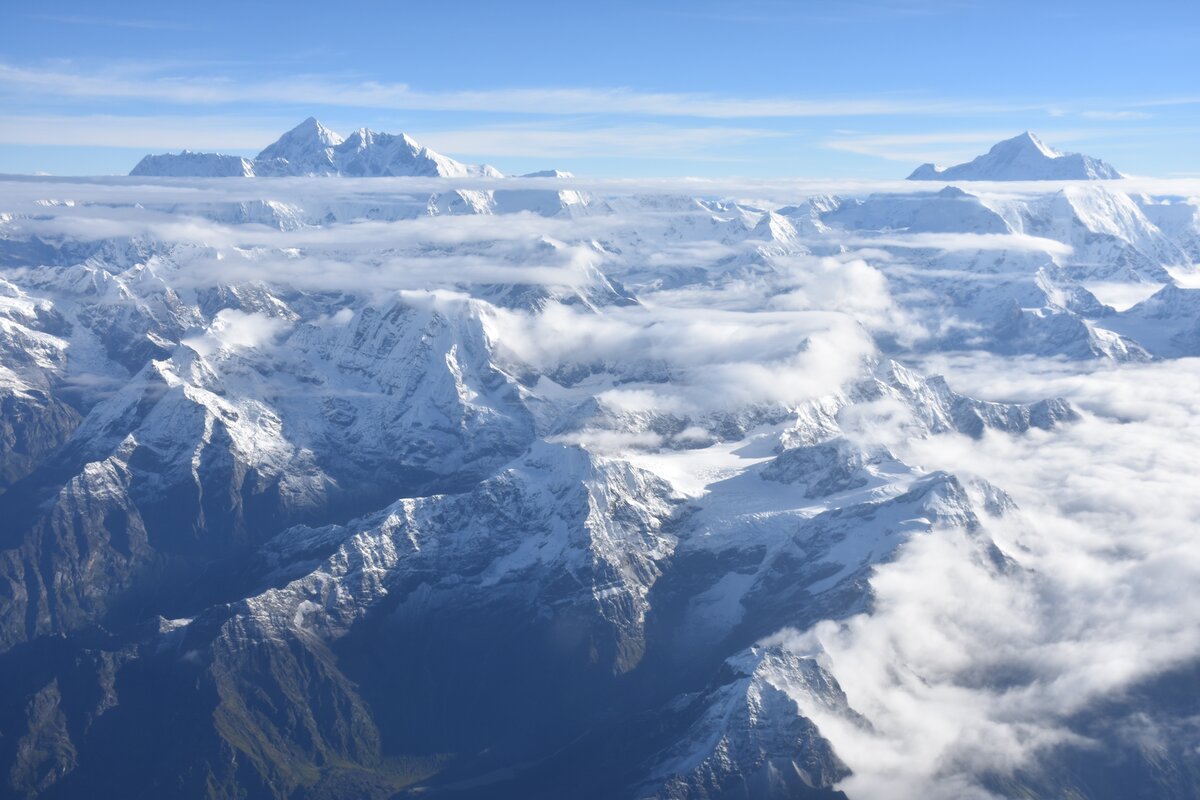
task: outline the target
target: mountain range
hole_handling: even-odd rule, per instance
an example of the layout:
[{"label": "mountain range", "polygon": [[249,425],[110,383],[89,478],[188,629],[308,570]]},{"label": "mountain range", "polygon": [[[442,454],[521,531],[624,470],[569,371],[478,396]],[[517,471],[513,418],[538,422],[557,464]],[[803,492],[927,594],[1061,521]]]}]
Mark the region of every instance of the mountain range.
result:
[{"label": "mountain range", "polygon": [[490,166],[463,164],[420,145],[405,134],[379,133],[363,128],[345,137],[327,128],[310,116],[263,150],[253,160],[220,154],[189,152],[145,156],[129,174],[133,176],[207,177],[300,176],[404,177],[502,177],[501,173]]},{"label": "mountain range", "polygon": [[[1193,357],[1200,356],[1200,194],[1141,194],[1124,182],[1055,182],[1012,188],[847,183],[831,194],[795,182],[704,196],[691,181],[592,187],[554,170],[507,184],[397,136],[361,131],[344,139],[310,118],[250,161],[205,153],[146,157],[134,173],[175,180],[0,178],[0,724],[0,794],[25,798],[611,798],[689,800],[724,798],[1196,797],[1200,790],[1196,651],[1189,621],[1196,500],[1185,471],[1195,451]],[[1029,135],[997,146],[972,176],[1024,175],[1029,148],[1057,162]],[[359,175],[462,177],[457,182],[338,180]],[[289,176],[281,181],[211,181],[224,176]]]},{"label": "mountain range", "polygon": [[[264,149],[252,160],[237,156],[187,151],[145,156],[129,174],[134,177],[277,177],[300,176],[400,177],[503,177],[503,173],[488,165],[467,165],[424,147],[405,134],[379,133],[363,128],[344,138],[311,116]],[[1115,180],[1123,177],[1115,168],[1091,156],[1055,151],[1030,131],[995,144],[988,152],[967,163],[941,168],[931,163],[921,165],[908,176],[909,181],[937,181]],[[570,178],[572,174],[557,170],[543,170],[520,176],[527,178]]]}]

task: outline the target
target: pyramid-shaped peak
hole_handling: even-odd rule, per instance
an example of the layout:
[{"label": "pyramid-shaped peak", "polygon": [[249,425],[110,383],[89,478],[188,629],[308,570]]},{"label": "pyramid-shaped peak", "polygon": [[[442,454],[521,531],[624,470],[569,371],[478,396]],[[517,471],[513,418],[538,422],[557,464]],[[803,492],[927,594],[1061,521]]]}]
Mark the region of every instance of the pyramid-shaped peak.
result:
[{"label": "pyramid-shaped peak", "polygon": [[341,144],[344,140],[340,135],[324,126],[314,117],[310,116],[285,134],[258,154],[255,161],[268,161],[274,159],[283,159],[293,163],[308,163],[315,160],[328,161],[327,151]]},{"label": "pyramid-shaped peak", "polygon": [[1008,151],[1028,151],[1032,153],[1039,153],[1046,158],[1057,158],[1064,155],[1050,147],[1036,135],[1027,130],[1014,137],[1000,142],[993,146],[991,152]]},{"label": "pyramid-shaped peak", "polygon": [[373,143],[375,139],[375,133],[369,128],[363,127],[356,130],[346,137],[344,142],[348,147],[355,146],[364,146]]},{"label": "pyramid-shaped peak", "polygon": [[1077,153],[1060,152],[1052,148],[1029,130],[993,145],[989,151],[969,162],[942,169],[932,164],[922,165],[909,176],[909,180],[974,180],[997,181],[1024,180],[1109,180],[1123,177],[1115,168],[1100,159]]},{"label": "pyramid-shaped peak", "polygon": [[315,116],[310,116],[285,134],[280,138],[314,138],[326,146],[335,146],[343,142],[343,137],[339,134],[323,125]]}]

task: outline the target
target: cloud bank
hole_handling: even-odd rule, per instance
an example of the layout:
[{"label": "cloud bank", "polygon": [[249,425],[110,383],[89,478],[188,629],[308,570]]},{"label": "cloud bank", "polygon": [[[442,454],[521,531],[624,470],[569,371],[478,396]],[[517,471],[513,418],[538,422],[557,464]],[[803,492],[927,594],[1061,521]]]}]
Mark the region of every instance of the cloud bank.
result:
[{"label": "cloud bank", "polygon": [[[855,773],[842,787],[854,798],[992,798],[985,778],[1010,778],[1017,769],[1032,770],[1055,746],[1092,746],[1070,723],[1071,715],[1154,676],[1200,658],[1200,620],[1184,612],[1200,579],[1200,542],[1179,533],[1192,529],[1200,515],[1200,498],[1190,485],[1200,434],[1193,422],[1200,410],[1200,360],[1087,370],[1053,361],[972,357],[953,359],[964,390],[995,397],[1064,394],[1086,412],[1082,422],[1048,432],[1034,431],[1019,437],[991,434],[978,441],[957,437],[894,441],[892,446],[910,462],[983,478],[1008,490],[1022,510],[1017,519],[988,519],[979,533],[945,529],[916,539],[871,579],[876,598],[874,612],[782,637],[792,647],[818,656],[840,681],[853,707],[869,720],[870,730],[816,708],[808,709]],[[986,552],[990,539],[1012,560],[1009,567],[999,569]]]}]

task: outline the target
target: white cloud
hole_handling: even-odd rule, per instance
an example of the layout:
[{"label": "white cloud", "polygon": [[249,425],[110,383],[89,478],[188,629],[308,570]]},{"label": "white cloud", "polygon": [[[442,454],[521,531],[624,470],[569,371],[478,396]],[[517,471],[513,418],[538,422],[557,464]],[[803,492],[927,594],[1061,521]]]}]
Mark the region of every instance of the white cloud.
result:
[{"label": "white cloud", "polygon": [[[268,196],[277,200],[303,202],[312,200],[379,202],[380,195],[392,200],[401,195],[416,198],[453,189],[546,188],[545,182],[531,183],[506,178],[501,186],[493,179],[418,178],[262,179],[164,179],[116,181],[110,178],[30,177],[9,176],[4,178],[5,211],[26,213],[37,200],[51,197],[71,199],[77,202],[182,203],[201,200],[205,203],[255,201]],[[679,178],[604,179],[578,178],[556,182],[555,187],[583,191],[606,197],[653,195],[731,199],[754,206],[769,208],[790,205],[817,195],[862,196],[873,193],[913,193],[913,183],[903,180],[807,179],[803,178],[758,179]],[[1131,178],[1105,183],[1115,191],[1166,196],[1200,197],[1200,177]],[[981,182],[971,185],[972,193],[984,198],[1012,199],[1036,195],[1047,190],[1044,182]],[[712,247],[719,242],[663,242],[664,247]],[[430,228],[454,232],[458,226],[445,226],[429,220]],[[640,223],[654,216],[653,209],[638,210]],[[542,219],[551,231],[563,221]],[[460,225],[487,224],[465,220]],[[592,220],[588,224],[606,224],[601,220]]]},{"label": "white cloud", "polygon": [[264,348],[273,345],[279,336],[290,328],[290,324],[285,320],[259,313],[247,313],[237,309],[223,309],[216,314],[212,323],[201,336],[187,338],[183,342],[201,355],[209,355],[221,349],[238,348]]},{"label": "white cloud", "polygon": [[167,150],[259,150],[274,140],[295,121],[253,123],[244,117],[200,116],[120,116],[107,114],[55,115],[29,115],[7,114],[0,120],[0,143],[14,145],[96,146],[140,148]]},{"label": "white cloud", "polygon": [[478,127],[462,130],[438,130],[413,132],[420,140],[435,143],[437,148],[453,153],[516,157],[547,158],[583,157],[668,158],[688,157],[727,160],[744,160],[744,156],[732,155],[749,143],[789,136],[781,131],[743,127],[683,127],[663,125],[631,125],[590,127],[586,129],[563,129],[546,123],[535,125]]},{"label": "white cloud", "polygon": [[117,98],[150,100],[180,105],[231,103],[256,103],[334,106],[385,109],[527,113],[546,115],[570,115],[599,113],[710,118],[775,118],[986,113],[1004,110],[1026,110],[1037,106],[995,104],[911,96],[872,98],[743,98],[691,93],[646,92],[627,88],[564,88],[550,87],[432,92],[419,90],[402,83],[334,81],[322,76],[296,75],[285,80],[251,81],[214,77],[194,80],[165,75],[149,67],[106,72],[37,68],[0,63],[0,81],[12,92],[35,92],[45,96],[73,98]]},{"label": "white cloud", "polygon": [[1148,119],[1153,115],[1144,112],[1129,110],[1090,110],[1082,112],[1078,115],[1086,119],[1091,119],[1107,121],[1132,121]]},{"label": "white cloud", "polygon": [[556,304],[537,314],[496,310],[489,318],[494,342],[507,357],[548,372],[572,363],[637,364],[649,361],[670,366],[671,383],[623,387],[619,393],[607,395],[619,403],[632,404],[640,411],[676,412],[682,410],[732,409],[755,403],[790,404],[831,393],[861,372],[865,359],[875,351],[872,340],[856,321],[844,314],[828,312],[740,312],[709,308],[647,308],[609,309],[602,316],[584,313]]},{"label": "white cloud", "polygon": [[[398,291],[411,303],[442,297],[488,296],[489,286],[519,284],[586,291],[596,279],[594,269],[609,270],[648,263],[670,251],[677,263],[699,265],[751,253],[753,245],[701,238],[659,246],[655,238],[620,256],[594,248],[592,241],[661,235],[698,214],[707,221],[710,214],[690,201],[645,212],[635,207],[573,219],[520,214],[351,221],[330,226],[277,230],[264,225],[218,223],[201,214],[224,218],[269,190],[273,196],[321,218],[325,207],[353,216],[355,208],[424,211],[428,188],[447,189],[446,181],[219,181],[188,181],[146,184],[130,179],[103,183],[54,182],[76,203],[49,214],[38,202],[48,189],[37,181],[14,181],[10,207],[37,215],[13,219],[8,226],[14,234],[77,240],[137,238],[172,244],[152,268],[178,290],[260,281],[310,290],[353,291],[367,301],[382,302]],[[789,404],[832,392],[859,373],[875,346],[863,323],[875,329],[902,326],[898,312],[888,305],[886,281],[866,264],[803,258],[780,263],[777,272],[733,290],[665,293],[662,302],[592,313],[552,303],[542,311],[480,307],[498,350],[514,361],[548,371],[586,361],[619,373],[628,382],[606,398],[623,407],[674,413],[766,403]],[[652,371],[629,365],[666,364],[672,381],[667,385],[641,383]],[[661,185],[613,182],[626,195]],[[722,231],[701,226],[700,237],[718,235]],[[230,345],[242,342],[233,329]]]},{"label": "white cloud", "polygon": [[[562,126],[554,122],[531,124],[445,129],[418,128],[404,131],[436,150],[461,156],[540,158],[588,157],[733,159],[733,148],[753,142],[789,136],[781,131],[741,126],[693,127],[644,124],[580,128]],[[244,151],[253,153],[265,147],[297,122],[293,117],[259,120],[238,116],[200,115],[115,116],[110,114],[64,115],[11,115],[0,118],[0,144],[116,147],[155,150]]]},{"label": "white cloud", "polygon": [[1061,392],[1088,412],[1080,423],[1021,436],[987,435],[981,442],[954,436],[912,441],[899,434],[891,446],[910,462],[983,477],[1013,494],[1024,520],[988,520],[982,530],[1016,562],[1017,570],[998,571],[983,551],[987,540],[961,531],[938,531],[915,539],[871,580],[877,598],[873,612],[841,623],[826,622],[787,642],[806,652],[818,652],[872,727],[869,731],[815,708],[808,709],[855,774],[842,787],[852,796],[864,798],[990,798],[980,779],[1030,767],[1052,746],[1080,741],[1068,718],[1099,699],[1200,656],[1200,619],[1189,612],[1200,577],[1200,543],[1191,534],[1200,515],[1200,497],[1189,483],[1200,446],[1200,360],[1090,370],[1063,362],[959,356],[952,361],[962,389],[983,395],[1028,398]]},{"label": "white cloud", "polygon": [[784,309],[821,309],[842,311],[853,316],[873,331],[891,333],[906,344],[911,344],[924,336],[925,332],[921,325],[894,302],[886,277],[862,259],[806,258],[780,260],[790,267],[786,291],[771,297],[767,302],[772,307]]},{"label": "white cloud", "polygon": [[130,18],[85,16],[60,14],[24,14],[26,18],[61,24],[91,27],[110,27],[149,30],[182,30],[189,27],[180,23],[163,20]]}]

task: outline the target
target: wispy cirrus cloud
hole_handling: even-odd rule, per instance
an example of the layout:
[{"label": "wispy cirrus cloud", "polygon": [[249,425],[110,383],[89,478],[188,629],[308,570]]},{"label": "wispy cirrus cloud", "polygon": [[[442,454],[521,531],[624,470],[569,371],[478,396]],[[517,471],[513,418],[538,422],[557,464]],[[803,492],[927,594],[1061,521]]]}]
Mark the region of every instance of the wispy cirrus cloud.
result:
[{"label": "wispy cirrus cloud", "polygon": [[152,30],[186,30],[188,26],[176,21],[95,16],[68,15],[62,14],[42,14],[24,14],[25,18],[46,22],[61,24],[94,27],[107,27]]},{"label": "wispy cirrus cloud", "polygon": [[795,4],[768,0],[764,2],[739,4],[736,11],[720,6],[701,6],[665,12],[677,17],[740,23],[779,25],[782,21],[801,22],[860,22],[864,20],[891,20],[903,18],[924,18],[957,13],[985,8],[985,4],[977,0],[860,0],[840,3],[835,6],[816,8],[800,7]]},{"label": "wispy cirrus cloud", "polygon": [[[751,142],[785,138],[792,135],[782,131],[750,126],[676,126],[642,123],[585,127],[545,121],[538,123],[440,129],[413,128],[407,132],[437,150],[465,157],[544,158],[689,158],[701,160],[745,160],[735,156],[744,152],[738,148]],[[91,114],[78,116],[58,115],[9,116],[0,119],[0,144],[31,145],[126,147],[156,150],[258,151],[296,123],[294,116],[260,120],[232,115],[176,116],[171,115],[131,116]]]},{"label": "wispy cirrus cloud", "polygon": [[488,90],[424,91],[403,83],[332,79],[324,76],[304,75],[261,81],[236,80],[220,76],[198,78],[159,74],[148,68],[95,72],[79,69],[39,68],[0,64],[0,81],[10,93],[39,93],[42,97],[144,100],[183,105],[242,103],[292,104],[308,107],[316,105],[403,110],[520,113],[554,116],[603,113],[666,117],[689,117],[723,119],[990,113],[1039,109],[1042,105],[974,102],[914,95],[891,95],[853,98],[785,97],[745,98],[702,93],[656,92],[620,87],[543,87]]},{"label": "wispy cirrus cloud", "polygon": [[1134,121],[1147,119],[1151,118],[1151,114],[1145,112],[1130,110],[1091,110],[1080,112],[1079,116],[1086,119],[1109,121]]},{"label": "wispy cirrus cloud", "polygon": [[422,138],[452,152],[464,154],[496,154],[515,157],[597,157],[620,156],[634,158],[672,158],[684,156],[706,160],[744,160],[741,147],[749,142],[785,138],[792,134],[770,129],[747,127],[681,127],[651,124],[635,124],[573,129],[558,128],[542,124],[535,126],[505,126],[421,132]]},{"label": "wispy cirrus cloud", "polygon": [[59,115],[13,115],[0,118],[0,144],[30,145],[130,147],[156,149],[186,149],[257,150],[277,138],[280,132],[295,122],[271,121],[258,122],[241,117],[225,116],[154,116],[138,115],[122,116],[107,114]]}]

